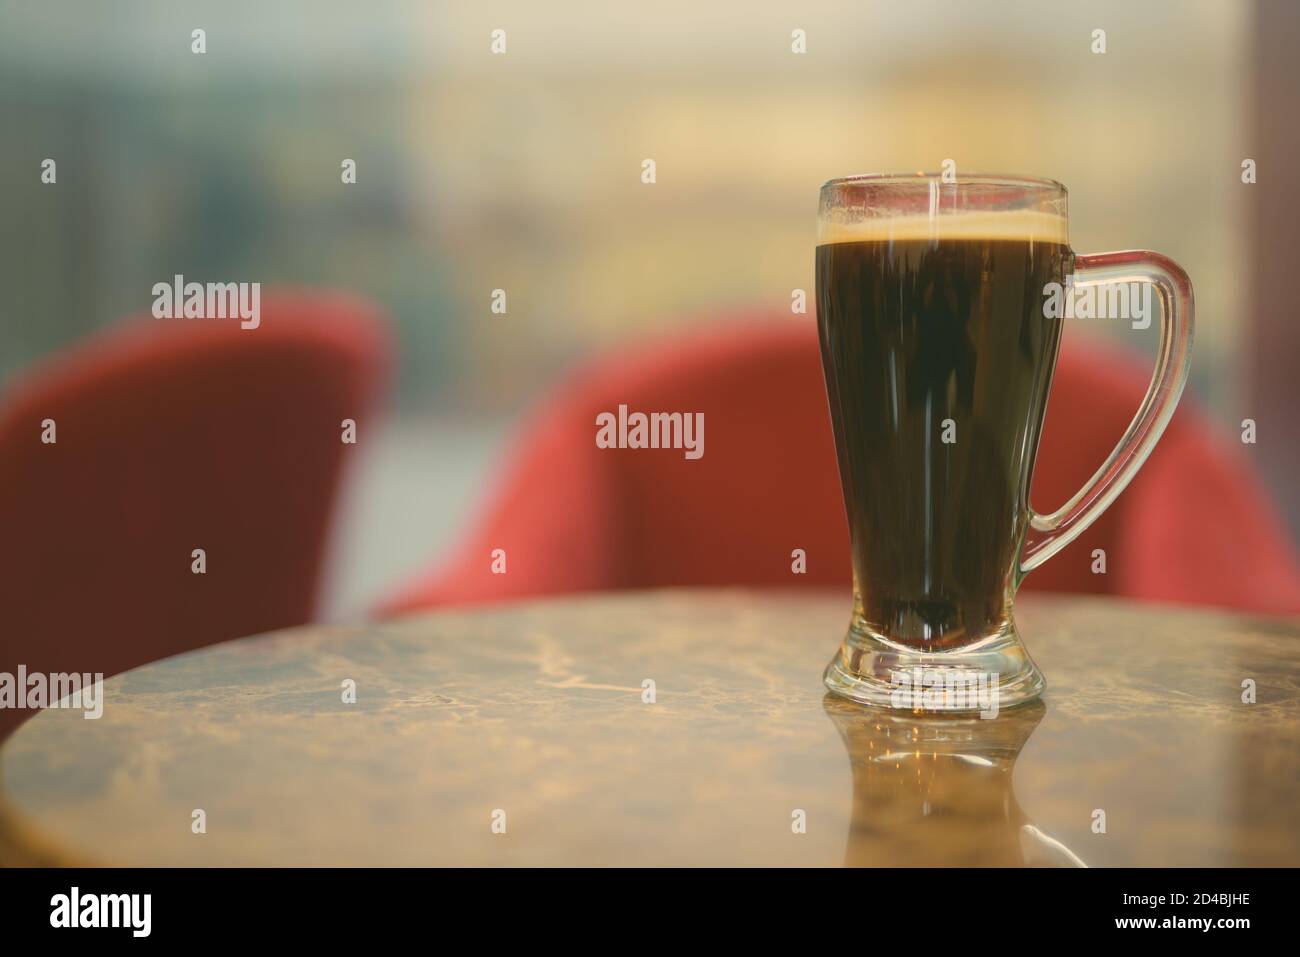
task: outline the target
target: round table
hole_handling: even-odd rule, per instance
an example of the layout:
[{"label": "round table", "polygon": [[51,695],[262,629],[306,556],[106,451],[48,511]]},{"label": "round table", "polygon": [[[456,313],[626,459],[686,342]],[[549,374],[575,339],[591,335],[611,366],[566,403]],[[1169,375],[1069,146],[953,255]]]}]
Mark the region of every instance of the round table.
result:
[{"label": "round table", "polygon": [[724,590],[625,593],[443,612],[386,623],[298,629],[231,642],[141,667],[106,682],[103,717],[87,721],[78,710],[48,710],[27,721],[0,749],[0,858],[7,863],[96,863],[134,865],[1300,865],[1300,623],[1093,598],[1021,596],[1017,615],[1027,644],[1050,682],[1044,700],[985,719],[872,711],[825,694],[820,676],[846,625],[850,602],[844,593]]}]

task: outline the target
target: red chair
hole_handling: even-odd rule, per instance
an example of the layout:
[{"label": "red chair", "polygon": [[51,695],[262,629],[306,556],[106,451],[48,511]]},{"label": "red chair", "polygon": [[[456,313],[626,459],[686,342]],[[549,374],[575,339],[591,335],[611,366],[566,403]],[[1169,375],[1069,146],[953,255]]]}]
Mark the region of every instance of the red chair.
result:
[{"label": "red chair", "polygon": [[[573,376],[534,416],[484,516],[450,563],[400,592],[380,610],[391,614],[429,607],[590,590],[709,585],[849,584],[848,540],[815,330],[813,323],[787,318],[774,322],[730,324],[598,362]],[[1076,541],[1027,579],[1026,588],[1097,593],[1279,613],[1300,613],[1300,571],[1279,519],[1241,454],[1215,438],[1201,417],[1184,402],[1147,465],[1107,513]],[[1040,510],[1049,511],[1064,503],[1102,463],[1126,428],[1151,377],[1144,365],[1100,346],[1064,347],[1053,387],[1032,496]],[[630,450],[596,448],[596,416],[623,404],[631,411],[704,412],[706,454],[693,461],[674,449]],[[807,574],[793,575],[791,552],[798,547],[807,553]],[[1106,574],[1092,574],[1095,548],[1106,551]],[[493,573],[494,549],[505,551],[506,574]]]},{"label": "red chair", "polygon": [[[241,330],[238,320],[140,320],[120,325],[23,376],[0,400],[0,671],[111,673],[209,643],[305,622],[312,616],[329,524],[344,463],[358,448],[342,442],[342,420],[352,418],[364,437],[385,362],[387,340],[373,308],[335,295],[287,294],[263,297],[260,328]],[[206,574],[192,573],[195,548],[206,554]],[[54,421],[56,443],[42,442],[44,420]]]}]

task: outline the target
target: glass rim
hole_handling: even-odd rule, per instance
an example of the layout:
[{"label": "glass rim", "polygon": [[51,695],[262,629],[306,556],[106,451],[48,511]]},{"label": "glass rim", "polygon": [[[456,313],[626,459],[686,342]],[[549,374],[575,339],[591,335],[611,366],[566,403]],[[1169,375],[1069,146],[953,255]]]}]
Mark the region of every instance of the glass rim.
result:
[{"label": "glass rim", "polygon": [[1064,195],[1069,193],[1065,184],[1051,178],[1012,174],[974,172],[970,173],[956,173],[955,182],[942,182],[943,173],[939,172],[914,171],[910,172],[884,172],[856,174],[828,179],[821,187],[822,191],[844,186],[863,185],[919,185],[938,180],[942,186],[960,187],[965,186],[1003,186],[1054,191]]}]

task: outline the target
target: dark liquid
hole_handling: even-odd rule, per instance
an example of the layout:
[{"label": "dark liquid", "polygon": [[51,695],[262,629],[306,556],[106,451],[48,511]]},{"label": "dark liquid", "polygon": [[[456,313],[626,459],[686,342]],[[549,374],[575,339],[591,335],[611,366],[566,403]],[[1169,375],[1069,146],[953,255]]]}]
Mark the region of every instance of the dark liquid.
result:
[{"label": "dark liquid", "polygon": [[[1028,525],[1027,493],[1060,337],[1060,320],[1043,317],[1044,285],[1063,281],[1072,256],[1067,246],[1016,240],[953,239],[929,241],[835,243],[817,248],[818,315],[824,368],[850,530],[855,581],[855,624],[917,649],[940,650],[960,647],[997,632],[1008,620],[1020,549]],[[952,419],[951,444],[945,443],[945,419]]]}]

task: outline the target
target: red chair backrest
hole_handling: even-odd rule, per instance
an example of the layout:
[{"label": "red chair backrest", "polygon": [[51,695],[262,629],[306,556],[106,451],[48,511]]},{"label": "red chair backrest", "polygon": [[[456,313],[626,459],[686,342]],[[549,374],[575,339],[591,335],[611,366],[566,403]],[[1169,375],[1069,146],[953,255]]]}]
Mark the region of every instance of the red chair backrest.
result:
[{"label": "red chair backrest", "polygon": [[[341,467],[357,447],[342,443],[342,419],[352,418],[364,431],[384,368],[387,341],[374,309],[346,297],[306,294],[265,295],[260,328],[242,330],[237,320],[141,320],[125,323],[26,374],[0,397],[0,671],[112,672],[217,641],[306,622],[312,614]],[[206,554],[206,574],[192,573],[194,549]],[[56,443],[42,442],[44,420],[54,421]]]},{"label": "red chair backrest", "polygon": [[[404,590],[382,608],[385,612],[576,591],[667,586],[848,584],[850,574],[847,533],[815,330],[812,323],[789,320],[732,323],[600,360],[570,378],[533,418],[482,521],[448,564]],[[1293,552],[1263,491],[1239,454],[1214,439],[1194,409],[1183,408],[1135,482],[1090,530],[1028,579],[1025,587],[1193,602],[1273,612],[1300,612],[1300,575]],[[1130,422],[1151,375],[1140,363],[1107,350],[1070,344],[1063,351],[1055,379],[1031,499],[1044,512],[1063,504],[1099,467]],[[680,449],[599,449],[595,442],[597,414],[616,411],[621,403],[631,411],[704,412],[704,456],[689,461]],[[792,550],[805,550],[807,574],[792,574]],[[1106,550],[1106,573],[1094,574],[1094,548]],[[493,573],[495,549],[505,552],[506,574]]]}]

